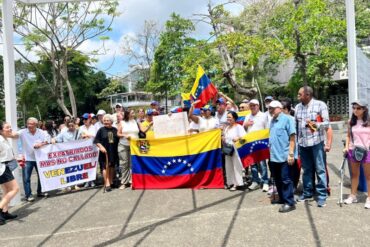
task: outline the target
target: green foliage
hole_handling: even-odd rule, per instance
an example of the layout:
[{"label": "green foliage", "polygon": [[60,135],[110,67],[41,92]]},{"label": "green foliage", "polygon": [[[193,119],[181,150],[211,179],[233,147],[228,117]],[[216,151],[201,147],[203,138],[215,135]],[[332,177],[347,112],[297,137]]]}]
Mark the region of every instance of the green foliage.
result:
[{"label": "green foliage", "polygon": [[[27,80],[20,87],[19,100],[19,104],[26,110],[25,115],[26,117],[35,116],[39,117],[37,112],[40,111],[41,119],[52,118],[60,118],[64,115],[56,102],[56,96],[50,92],[51,89],[49,85],[42,80],[41,73],[47,81],[52,79],[53,75],[50,69],[51,63],[47,58],[43,58],[33,67],[31,67],[35,77]],[[96,94],[102,91],[110,82],[106,77],[105,73],[101,72],[97,72],[88,66],[88,57],[79,52],[75,52],[73,51],[68,62],[68,73],[76,98],[76,103],[80,114],[84,112],[96,112],[95,106],[100,102],[96,95]],[[67,97],[68,94],[66,89],[64,87],[63,92]],[[67,102],[67,107],[70,107]]]},{"label": "green foliage", "polygon": [[147,90],[157,94],[164,94],[167,90],[169,95],[175,95],[180,93],[182,87],[181,83],[183,79],[183,71],[182,64],[186,56],[187,49],[195,43],[195,39],[190,37],[190,32],[195,30],[193,23],[189,20],[181,18],[178,14],[173,13],[170,20],[167,21],[165,27],[165,31],[161,33],[159,45],[156,50],[154,57],[154,61],[151,68],[150,79],[146,86]]},{"label": "green foliage", "polygon": [[99,98],[103,98],[109,95],[114,94],[120,93],[127,92],[127,90],[122,84],[119,80],[114,80],[116,79],[112,80],[111,81],[98,95]]},{"label": "green foliage", "polygon": [[[275,32],[280,39],[295,58],[297,63],[297,67],[290,82],[289,87],[294,90],[303,85],[302,75],[302,62],[298,57],[302,55],[306,57],[306,66],[305,71],[308,80],[308,84],[314,87],[317,92],[332,83],[332,75],[337,71],[343,69],[347,54],[346,45],[346,24],[344,18],[339,18],[338,12],[333,11],[330,7],[331,0],[306,0],[300,2],[297,8],[289,1],[277,7],[274,12],[269,21],[269,31]],[[297,31],[300,39],[300,49],[297,48]]]}]

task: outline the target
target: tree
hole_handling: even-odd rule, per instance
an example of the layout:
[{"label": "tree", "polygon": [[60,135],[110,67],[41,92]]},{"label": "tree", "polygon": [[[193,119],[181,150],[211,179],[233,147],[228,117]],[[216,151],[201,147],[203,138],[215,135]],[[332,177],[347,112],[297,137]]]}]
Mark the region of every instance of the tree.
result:
[{"label": "tree", "polygon": [[172,13],[170,18],[165,25],[165,29],[161,34],[159,40],[159,45],[156,50],[154,56],[154,61],[151,68],[149,82],[147,86],[148,91],[163,95],[167,92],[171,95],[179,94],[181,90],[181,83],[183,79],[183,69],[181,65],[186,55],[186,49],[195,43],[195,39],[190,37],[190,33],[195,30],[193,23],[189,20],[181,18],[178,14]]},{"label": "tree", "polygon": [[[20,85],[19,102],[23,109],[25,115],[29,117],[34,116],[41,117],[42,119],[49,118],[57,119],[62,118],[64,114],[60,110],[59,106],[55,100],[53,95],[45,92],[48,92],[48,85],[43,82],[43,77],[48,80],[54,76],[50,68],[52,66],[50,61],[47,57],[43,57],[38,63],[31,67],[31,72],[34,76],[27,79],[24,83]],[[100,92],[109,85],[110,81],[103,72],[96,71],[91,67],[87,65],[88,58],[80,52],[76,51],[71,53],[70,61],[68,61],[68,73],[71,79],[71,84],[76,97],[76,104],[80,111],[81,112],[95,112],[95,107],[99,102],[97,95]],[[68,103],[66,106],[69,107]]]},{"label": "tree", "polygon": [[[64,3],[36,5],[26,5],[18,3],[14,10],[14,19],[15,30],[22,38],[27,50],[36,52],[43,60],[47,60],[51,63],[49,69],[52,73],[51,77],[45,76],[35,63],[31,62],[25,55],[20,53],[22,57],[32,64],[38,73],[39,79],[45,83],[45,93],[51,96],[66,115],[70,115],[77,116],[77,104],[75,94],[69,72],[69,64],[74,51],[78,49],[86,40],[97,38],[104,40],[108,38],[104,34],[111,30],[111,25],[114,18],[118,15],[117,10],[118,1],[98,1],[99,2]],[[93,53],[98,54],[98,48]]]},{"label": "tree", "polygon": [[343,69],[347,54],[346,45],[346,30],[345,19],[339,18],[338,13],[334,12],[330,0],[292,0],[280,5],[275,10],[274,14],[270,20],[268,28],[275,30],[279,38],[290,51],[293,55],[297,64],[297,68],[291,80],[292,84],[297,86],[308,85],[314,86],[317,92],[323,92],[324,87],[332,81],[332,77],[335,72]]},{"label": "tree", "polygon": [[154,21],[148,21],[146,20],[142,31],[136,34],[132,35],[128,35],[124,36],[122,43],[122,54],[128,58],[129,66],[134,67],[139,67],[141,76],[140,85],[145,84],[149,81],[150,72],[153,60],[154,60],[154,54],[159,42],[159,38],[160,32],[158,28],[158,24]]}]

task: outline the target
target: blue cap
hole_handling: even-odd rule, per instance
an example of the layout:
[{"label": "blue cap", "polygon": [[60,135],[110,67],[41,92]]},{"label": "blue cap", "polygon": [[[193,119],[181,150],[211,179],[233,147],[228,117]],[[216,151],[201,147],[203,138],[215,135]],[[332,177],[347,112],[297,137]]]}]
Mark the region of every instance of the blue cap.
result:
[{"label": "blue cap", "polygon": [[183,111],[184,110],[180,107],[174,107],[170,110],[172,114],[173,113],[178,113]]},{"label": "blue cap", "polygon": [[151,109],[147,109],[146,114],[149,115],[153,115],[153,110]]},{"label": "blue cap", "polygon": [[83,119],[87,119],[91,118],[91,115],[88,113],[84,113],[82,116]]},{"label": "blue cap", "polygon": [[202,108],[201,109],[205,111],[207,110],[212,111],[213,109],[214,108],[210,105],[207,105]]},{"label": "blue cap", "polygon": [[225,100],[223,98],[220,98],[215,102],[221,104],[226,104]]},{"label": "blue cap", "polygon": [[264,101],[269,100],[271,101],[274,100],[272,96],[266,96],[264,100]]},{"label": "blue cap", "polygon": [[197,108],[193,110],[193,115],[199,116],[201,113],[200,109],[198,108]]},{"label": "blue cap", "polygon": [[160,104],[156,101],[152,101],[150,105],[158,105]]}]

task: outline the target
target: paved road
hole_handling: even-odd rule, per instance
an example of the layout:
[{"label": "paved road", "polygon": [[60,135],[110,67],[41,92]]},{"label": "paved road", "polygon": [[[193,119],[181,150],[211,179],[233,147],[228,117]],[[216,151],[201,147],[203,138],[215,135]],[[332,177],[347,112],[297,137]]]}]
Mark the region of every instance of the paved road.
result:
[{"label": "paved road", "polygon": [[[367,195],[361,193],[361,203],[340,208],[336,203],[338,199],[338,172],[341,161],[341,145],[342,131],[336,131],[333,149],[328,155],[332,192],[326,208],[318,208],[315,202],[299,203],[296,211],[286,214],[277,213],[279,205],[271,205],[266,194],[260,191],[249,192],[245,191],[230,192],[225,190],[149,190],[145,191],[115,190],[110,193],[103,194],[101,189],[94,189],[61,195],[39,200],[33,203],[26,203],[14,209],[19,215],[19,219],[0,227],[0,246],[239,246],[369,246],[370,238],[370,211],[362,208]],[[345,185],[345,194],[349,192],[348,176]]]}]

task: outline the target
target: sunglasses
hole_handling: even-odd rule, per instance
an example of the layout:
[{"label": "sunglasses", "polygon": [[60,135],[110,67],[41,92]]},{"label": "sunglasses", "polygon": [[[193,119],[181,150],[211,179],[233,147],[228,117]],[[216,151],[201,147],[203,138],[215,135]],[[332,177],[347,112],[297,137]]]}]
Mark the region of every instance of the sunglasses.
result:
[{"label": "sunglasses", "polygon": [[363,110],[365,108],[361,107],[352,107],[353,110]]}]

